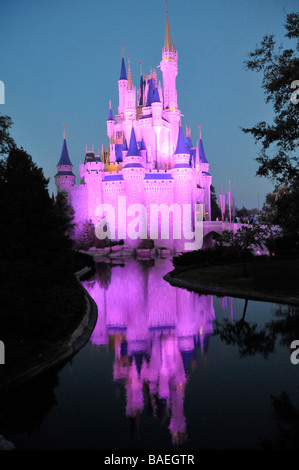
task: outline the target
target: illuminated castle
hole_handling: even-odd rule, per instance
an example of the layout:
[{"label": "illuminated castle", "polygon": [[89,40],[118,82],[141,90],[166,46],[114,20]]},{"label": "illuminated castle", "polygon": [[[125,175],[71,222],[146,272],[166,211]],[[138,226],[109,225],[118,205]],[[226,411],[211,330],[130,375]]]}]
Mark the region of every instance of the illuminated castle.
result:
[{"label": "illuminated castle", "polygon": [[[202,204],[204,220],[211,220],[210,189],[212,178],[209,172],[209,164],[206,159],[201,135],[194,147],[191,140],[191,129],[187,127],[185,139],[181,124],[181,112],[178,107],[176,84],[176,78],[178,71],[178,53],[170,35],[169,20],[167,10],[165,41],[162,53],[162,59],[159,67],[162,73],[162,84],[158,82],[156,70],[144,77],[141,70],[140,84],[137,90],[132,81],[130,59],[126,65],[122,56],[120,75],[118,82],[119,98],[118,110],[115,117],[110,103],[107,121],[107,134],[110,142],[106,151],[103,144],[101,154],[86,150],[85,161],[79,165],[80,184],[76,184],[64,134],[63,146],[55,177],[55,182],[58,191],[65,190],[69,193],[75,213],[75,222],[77,227],[89,220],[96,226],[104,217],[111,224],[111,215],[103,205],[119,208],[120,195],[126,197],[126,205],[122,212],[137,202],[143,206],[148,215],[152,204],[163,204],[170,208],[174,203],[183,212],[185,206],[189,205],[189,224],[192,230],[196,213],[196,204]],[[161,240],[156,245],[181,250],[180,242],[184,239],[184,221],[181,221],[182,240],[175,240],[173,219],[168,239],[161,234],[161,225],[155,238],[150,232],[150,217],[142,219],[146,235],[138,238],[153,238]],[[126,239],[126,234],[120,229],[118,216],[113,221],[115,229],[111,235],[112,239]],[[133,210],[128,217],[136,214]],[[139,232],[142,224],[139,220]]]}]

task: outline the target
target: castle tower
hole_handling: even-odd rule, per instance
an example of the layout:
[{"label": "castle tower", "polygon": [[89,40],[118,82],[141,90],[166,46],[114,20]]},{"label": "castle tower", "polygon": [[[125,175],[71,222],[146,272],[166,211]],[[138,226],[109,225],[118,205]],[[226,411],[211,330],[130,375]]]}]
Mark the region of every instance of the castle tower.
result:
[{"label": "castle tower", "polygon": [[[171,171],[172,176],[175,181],[174,198],[175,202],[180,208],[180,215],[181,237],[175,243],[177,251],[184,251],[184,243],[188,240],[187,235],[194,227],[193,221],[194,221],[193,193],[192,182],[192,169],[189,163],[190,154],[186,146],[182,128],[180,124],[176,149],[174,153],[174,165]],[[187,207],[189,208],[189,217],[183,215]]]},{"label": "castle tower", "polygon": [[[144,206],[144,183],[145,169],[142,163],[143,158],[138,148],[136,138],[134,127],[132,127],[129,147],[126,155],[124,159],[124,165],[122,170],[125,183],[126,202],[127,208],[128,208],[134,204],[138,204]],[[134,240],[145,235],[146,239],[147,226],[146,223],[146,213],[139,214],[139,223],[136,222],[137,230],[135,230],[136,234],[137,235],[129,233],[129,225],[128,228],[128,239],[127,237],[128,244],[134,245]],[[130,216],[135,216],[134,210]]]},{"label": "castle tower", "polygon": [[168,5],[166,2],[166,26],[164,46],[162,53],[162,60],[160,64],[160,68],[162,72],[163,82],[163,107],[165,116],[170,123],[170,154],[174,152],[178,136],[178,126],[180,118],[180,112],[178,109],[176,83],[176,78],[178,71],[178,54],[174,45],[171,40],[168,13]]},{"label": "castle tower", "polygon": [[114,133],[114,127],[115,123],[111,107],[111,101],[110,99],[109,106],[109,112],[107,120],[107,134],[110,140],[113,137]]},{"label": "castle tower", "polygon": [[202,174],[202,181],[204,192],[204,219],[207,221],[211,220],[211,203],[210,188],[212,181],[212,177],[209,171],[209,164],[206,158],[202,138],[202,134],[200,129],[200,140],[198,146],[198,152],[199,164]]},{"label": "castle tower", "polygon": [[128,74],[127,89],[125,93],[125,107],[124,111],[125,119],[126,121],[131,120],[136,120],[136,89],[133,85],[132,80],[131,73],[130,58],[128,61]]},{"label": "castle tower", "polygon": [[55,176],[55,184],[57,188],[57,191],[61,191],[65,190],[65,191],[69,192],[75,183],[75,176],[72,171],[73,167],[69,157],[65,135],[65,131],[64,129],[63,138],[63,142],[61,154],[60,159],[57,165],[57,172]]},{"label": "castle tower", "polygon": [[110,99],[109,106],[109,112],[107,122],[107,134],[109,138],[110,142],[109,163],[113,164],[114,163],[116,162],[116,157],[115,136],[115,123],[111,107],[111,101]]},{"label": "castle tower", "polygon": [[160,100],[158,89],[156,86],[153,91],[152,102],[151,100],[152,114],[152,125],[154,129],[155,133],[156,141],[156,157],[155,155],[156,163],[156,167],[159,168],[160,166],[160,133],[162,129],[162,104]]}]

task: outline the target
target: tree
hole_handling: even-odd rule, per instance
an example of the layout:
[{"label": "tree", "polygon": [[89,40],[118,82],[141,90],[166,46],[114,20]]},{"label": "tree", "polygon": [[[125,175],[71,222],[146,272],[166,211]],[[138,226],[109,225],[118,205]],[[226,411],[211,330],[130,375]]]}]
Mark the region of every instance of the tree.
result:
[{"label": "tree", "polygon": [[237,216],[241,218],[245,218],[249,216],[249,212],[247,208],[246,209],[244,205],[242,208],[237,210],[236,212]]},{"label": "tree", "polygon": [[74,228],[75,226],[73,222],[74,218],[75,212],[70,202],[68,194],[66,191],[58,191],[56,198],[52,198],[55,213],[59,220],[59,225],[64,232],[66,236],[72,238],[74,234]]},{"label": "tree", "polygon": [[213,185],[212,184],[210,189],[211,197],[211,220],[216,220],[217,216],[220,221],[221,218],[221,211],[218,204],[217,197],[215,191],[215,189]]},{"label": "tree", "polygon": [[6,158],[0,161],[0,210],[1,216],[0,251],[2,260],[30,260],[31,264],[36,262],[40,265],[51,266],[57,265],[59,257],[64,256],[71,250],[72,243],[66,232],[71,229],[70,216],[63,213],[65,204],[61,195],[54,203],[48,192],[48,180],[44,176],[42,169],[38,167],[24,150],[14,147]]},{"label": "tree", "polygon": [[5,115],[0,115],[0,155],[5,155],[9,153],[9,151],[13,149],[16,145],[13,139],[10,135],[9,133],[9,129],[12,125],[12,122],[10,117]]},{"label": "tree", "polygon": [[260,122],[251,128],[242,128],[243,132],[252,134],[256,142],[262,142],[262,148],[260,154],[256,159],[259,164],[257,175],[268,177],[277,184],[298,185],[299,178],[298,157],[299,135],[299,104],[294,97],[299,90],[294,90],[299,84],[299,13],[291,13],[286,15],[285,28],[287,32],[285,36],[291,41],[295,41],[295,48],[284,49],[280,46],[275,50],[276,44],[273,35],[266,35],[255,51],[249,53],[249,59],[245,62],[247,69],[263,73],[262,86],[266,96],[266,102],[272,102],[275,114],[273,123],[269,124],[264,121]]},{"label": "tree", "polygon": [[284,49],[281,45],[276,52],[276,44],[273,35],[266,35],[255,51],[249,54],[249,58],[246,62],[247,69],[263,73],[263,79],[262,86],[265,92],[267,103],[272,102],[275,114],[273,123],[269,124],[263,121],[250,128],[243,128],[244,133],[250,133],[254,136],[256,143],[261,141],[262,147],[259,155],[256,159],[259,164],[257,175],[264,176],[273,181],[276,186],[274,192],[276,197],[271,199],[271,222],[279,225],[283,228],[284,236],[281,240],[283,251],[292,251],[293,254],[297,252],[299,247],[299,160],[298,152],[299,140],[299,13],[291,13],[286,15],[285,27],[286,31],[285,35],[291,42],[294,48]]}]

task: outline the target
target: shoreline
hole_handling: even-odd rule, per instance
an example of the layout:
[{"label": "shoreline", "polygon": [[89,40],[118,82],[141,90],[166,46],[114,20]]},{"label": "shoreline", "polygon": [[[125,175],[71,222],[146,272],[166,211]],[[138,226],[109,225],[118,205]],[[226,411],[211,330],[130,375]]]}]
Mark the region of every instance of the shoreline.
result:
[{"label": "shoreline", "polygon": [[76,272],[74,275],[84,293],[86,305],[85,312],[80,323],[68,338],[55,344],[50,346],[44,353],[49,353],[50,357],[39,364],[29,368],[13,377],[9,378],[9,377],[0,384],[0,394],[5,393],[16,387],[20,386],[41,374],[67,362],[88,343],[97,321],[98,315],[97,305],[82,285],[80,280],[82,276],[89,272],[91,268],[86,267]]},{"label": "shoreline", "polygon": [[197,268],[191,268],[177,273],[175,269],[166,274],[163,279],[175,287],[185,288],[185,289],[204,295],[228,296],[251,300],[268,302],[289,305],[299,306],[299,298],[295,297],[286,296],[278,294],[274,294],[267,292],[254,291],[250,292],[240,289],[229,288],[220,286],[206,286],[196,282],[189,281],[175,277],[175,273],[179,275],[186,272],[190,271]]}]

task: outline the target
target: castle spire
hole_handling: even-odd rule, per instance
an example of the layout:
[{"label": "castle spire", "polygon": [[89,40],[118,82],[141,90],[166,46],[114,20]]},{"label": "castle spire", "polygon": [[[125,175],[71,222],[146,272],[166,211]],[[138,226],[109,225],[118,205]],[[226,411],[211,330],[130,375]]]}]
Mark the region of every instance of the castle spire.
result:
[{"label": "castle spire", "polygon": [[199,126],[200,130],[200,139],[198,147],[199,153],[199,158],[202,163],[208,163],[207,159],[206,158],[203,143],[202,139],[201,126]]},{"label": "castle spire", "polygon": [[[63,136],[63,142],[61,154],[60,159],[57,165],[58,166],[73,166],[70,160],[67,146],[65,136],[65,131],[64,129]],[[64,128],[65,130],[65,125]]]},{"label": "castle spire", "polygon": [[130,90],[134,89],[133,88],[132,80],[131,75],[130,59],[129,57],[128,59],[128,84],[127,88]]},{"label": "castle spire", "polygon": [[187,154],[189,153],[186,147],[185,141],[182,128],[181,123],[180,124],[176,150],[175,149],[174,155]]},{"label": "castle spire", "polygon": [[109,102],[109,112],[107,121],[114,121],[114,119],[111,106],[111,99]]},{"label": "castle spire", "polygon": [[166,24],[165,39],[164,50],[167,51],[172,51],[172,45],[171,40],[169,23],[168,12],[168,1],[166,0]]},{"label": "castle spire", "polygon": [[122,58],[121,67],[120,80],[127,80],[126,69],[124,60],[123,49],[123,43],[122,46]]},{"label": "castle spire", "polygon": [[129,148],[126,156],[128,157],[131,156],[140,156],[140,154],[137,143],[136,138],[134,127],[132,125],[131,135],[130,139]]}]

